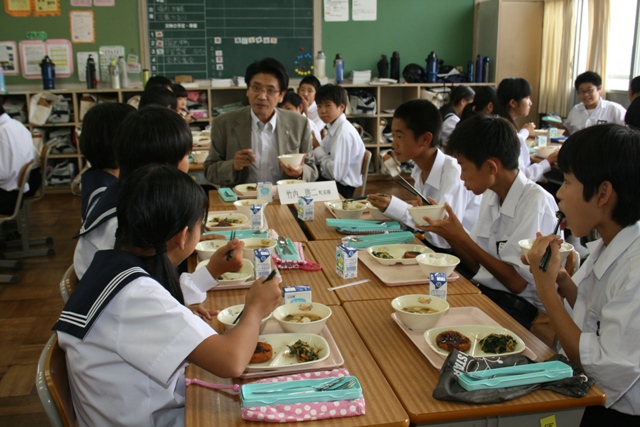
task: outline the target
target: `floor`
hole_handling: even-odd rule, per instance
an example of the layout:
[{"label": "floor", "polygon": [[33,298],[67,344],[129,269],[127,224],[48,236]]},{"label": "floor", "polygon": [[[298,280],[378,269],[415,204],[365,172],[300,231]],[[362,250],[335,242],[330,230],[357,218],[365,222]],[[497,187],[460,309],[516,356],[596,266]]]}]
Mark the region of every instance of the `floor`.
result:
[{"label": "floor", "polygon": [[[13,285],[0,285],[0,426],[22,427],[47,426],[48,420],[44,413],[35,388],[35,377],[37,362],[44,345],[52,333],[51,329],[63,307],[58,286],[60,279],[72,261],[75,242],[72,238],[80,224],[80,198],[67,194],[47,194],[44,199],[34,204],[30,218],[33,237],[52,237],[56,255],[48,257],[24,259],[24,269],[19,271],[21,283]],[[406,200],[411,198],[409,193],[388,179],[379,180],[369,179],[366,192],[383,192],[396,195]]]}]

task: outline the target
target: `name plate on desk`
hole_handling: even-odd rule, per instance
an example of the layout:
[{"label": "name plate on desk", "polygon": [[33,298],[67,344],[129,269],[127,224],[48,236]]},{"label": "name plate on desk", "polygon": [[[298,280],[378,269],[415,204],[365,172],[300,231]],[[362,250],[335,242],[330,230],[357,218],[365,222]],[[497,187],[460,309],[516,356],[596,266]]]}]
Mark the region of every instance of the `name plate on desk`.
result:
[{"label": "name plate on desk", "polygon": [[281,204],[297,204],[299,196],[305,196],[313,198],[314,201],[325,201],[338,200],[340,198],[335,181],[323,181],[319,182],[311,182],[300,184],[278,185],[277,188]]}]

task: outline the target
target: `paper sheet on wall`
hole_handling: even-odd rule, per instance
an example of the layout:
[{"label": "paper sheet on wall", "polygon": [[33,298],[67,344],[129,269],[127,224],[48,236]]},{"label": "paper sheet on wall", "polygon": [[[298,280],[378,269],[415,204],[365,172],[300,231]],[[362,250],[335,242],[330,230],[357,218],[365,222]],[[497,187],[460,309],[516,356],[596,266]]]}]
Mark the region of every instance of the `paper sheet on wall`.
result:
[{"label": "paper sheet on wall", "polygon": [[349,0],[324,0],[324,17],[325,21],[329,22],[338,21],[348,21],[349,17]]},{"label": "paper sheet on wall", "polygon": [[56,16],[60,15],[60,9],[59,0],[34,0],[34,16],[38,17],[49,16]]},{"label": "paper sheet on wall", "polygon": [[21,60],[22,72],[23,77],[30,79],[36,79],[41,77],[41,73],[40,64],[45,55],[46,47],[43,41],[36,40],[24,40],[19,43],[20,59]]},{"label": "paper sheet on wall", "polygon": [[377,0],[352,0],[352,19],[355,21],[377,21]]},{"label": "paper sheet on wall", "polygon": [[125,56],[125,48],[122,46],[100,46],[99,49],[99,62],[100,72],[102,75],[102,81],[107,82],[109,77],[108,72],[108,68],[109,64],[114,58],[116,61],[119,56]]},{"label": "paper sheet on wall", "polygon": [[66,78],[71,76],[74,72],[72,45],[69,40],[61,39],[50,39],[46,41],[47,54],[55,65],[56,77]]},{"label": "paper sheet on wall", "polygon": [[92,0],[70,0],[70,5],[73,7],[88,7],[92,6]]},{"label": "paper sheet on wall", "polygon": [[77,52],[77,63],[78,77],[81,82],[86,82],[86,63],[89,55],[91,55],[94,60],[96,64],[96,79],[100,82],[100,68],[98,65],[98,52]]},{"label": "paper sheet on wall", "polygon": [[115,0],[93,0],[93,5],[96,6],[114,6],[115,4]]},{"label": "paper sheet on wall", "polygon": [[12,41],[2,41],[0,44],[0,64],[3,68],[5,75],[9,76],[18,75],[19,71],[18,62],[18,55],[17,46],[16,42]]},{"label": "paper sheet on wall", "polygon": [[93,11],[70,11],[71,39],[73,43],[95,43],[95,39],[94,18]]},{"label": "paper sheet on wall", "polygon": [[9,15],[15,17],[23,17],[31,15],[32,9],[31,0],[5,0],[5,12]]}]

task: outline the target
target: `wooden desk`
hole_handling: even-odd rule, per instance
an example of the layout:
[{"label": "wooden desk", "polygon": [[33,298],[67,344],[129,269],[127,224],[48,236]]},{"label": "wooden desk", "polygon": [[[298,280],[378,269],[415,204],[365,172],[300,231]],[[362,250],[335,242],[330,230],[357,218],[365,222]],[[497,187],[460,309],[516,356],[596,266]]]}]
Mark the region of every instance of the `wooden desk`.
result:
[{"label": "wooden desk", "polygon": [[[344,366],[353,375],[357,376],[362,386],[366,404],[366,414],[361,416],[300,423],[295,425],[314,427],[323,426],[349,427],[354,426],[383,426],[388,427],[409,425],[409,418],[381,371],[354,328],[342,307],[332,307],[333,313],[327,324],[345,360]],[[189,386],[186,392],[185,427],[224,426],[265,426],[274,424],[243,421],[241,417],[239,398],[225,390],[213,390],[197,386]],[[244,380],[219,378],[194,365],[189,365],[186,371],[187,378],[196,378],[213,383],[231,384],[249,382]],[[242,303],[242,299],[236,299],[232,304]],[[212,298],[211,291],[208,298]]]},{"label": "wooden desk", "polygon": [[[341,289],[334,291],[342,302],[378,299],[392,299],[398,296],[412,293],[419,294],[428,293],[428,280],[425,276],[425,285],[387,286],[360,261],[358,265],[358,279],[342,279],[335,271],[335,250],[338,240],[311,241],[306,244],[311,250],[317,260],[323,267],[323,271],[330,285],[334,287],[357,280],[370,279],[369,283]],[[464,294],[480,294],[479,289],[462,276],[455,281],[450,282],[447,286],[449,295]],[[402,267],[398,267],[399,272]]]},{"label": "wooden desk", "polygon": [[[517,399],[499,404],[483,405],[474,405],[436,400],[431,396],[439,377],[439,373],[398,326],[391,317],[393,310],[388,300],[345,302],[344,308],[355,327],[372,354],[408,413],[412,423],[434,423],[447,421],[443,425],[450,426],[453,420],[475,419],[500,416],[500,426],[510,425],[527,426],[540,425],[529,418],[525,423],[521,418],[522,414],[531,413],[540,413],[533,416],[535,420],[554,414],[558,417],[571,417],[575,420],[576,412],[569,409],[578,408],[576,416],[581,416],[582,407],[603,404],[605,400],[603,391],[595,386],[591,388],[587,397],[578,399],[569,397],[549,391],[537,391]],[[503,326],[511,330],[523,339],[526,344],[537,356],[537,361],[543,361],[553,355],[553,351],[547,347],[532,334],[520,325],[484,295],[451,295],[446,299],[452,307],[471,306],[478,307]],[[469,424],[463,426],[480,425],[497,425],[489,423]],[[564,423],[558,418],[558,425],[570,425],[570,422]],[[519,416],[511,419],[512,414]]]},{"label": "wooden desk", "polygon": [[314,220],[303,222],[302,224],[310,235],[313,240],[339,240],[345,235],[337,232],[335,228],[329,227],[326,223],[326,218],[335,218],[329,211],[324,204],[324,202],[314,202]]}]

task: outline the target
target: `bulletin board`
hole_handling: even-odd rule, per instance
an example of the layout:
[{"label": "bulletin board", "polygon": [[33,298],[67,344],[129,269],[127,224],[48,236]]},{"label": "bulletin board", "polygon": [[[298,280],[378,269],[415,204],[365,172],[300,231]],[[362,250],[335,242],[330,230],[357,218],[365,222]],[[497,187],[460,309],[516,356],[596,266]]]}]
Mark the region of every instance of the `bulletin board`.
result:
[{"label": "bulletin board", "polygon": [[[77,52],[98,52],[102,46],[123,46],[126,55],[140,55],[140,36],[138,28],[138,2],[130,0],[117,0],[105,3],[114,6],[99,6],[100,2],[93,1],[79,2],[63,0],[58,2],[60,14],[51,14],[36,16],[35,12],[21,16],[11,16],[5,11],[4,2],[0,3],[0,42],[15,42],[17,46],[21,42],[34,39],[46,43],[51,40],[68,41],[72,49],[71,56],[73,63],[66,69],[73,69],[73,73],[56,76],[56,84],[79,83],[78,69],[84,69],[84,63],[79,67],[77,61]],[[72,43],[70,11],[92,12],[93,16],[95,39],[93,43]],[[18,58],[20,66],[18,75],[4,75],[7,85],[28,84],[33,84],[34,80],[23,78],[21,58]],[[71,6],[72,3],[77,4],[86,4],[89,6]],[[136,80],[136,76],[131,76],[132,80]]]}]

